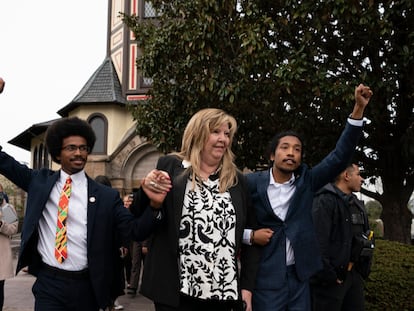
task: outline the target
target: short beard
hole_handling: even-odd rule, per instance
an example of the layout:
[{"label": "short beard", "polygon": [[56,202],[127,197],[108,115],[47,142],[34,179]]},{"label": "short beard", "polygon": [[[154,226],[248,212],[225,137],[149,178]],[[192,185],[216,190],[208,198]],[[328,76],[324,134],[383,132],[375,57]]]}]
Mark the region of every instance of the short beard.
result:
[{"label": "short beard", "polygon": [[288,169],[282,168],[278,168],[278,170],[284,174],[289,174],[294,172],[296,170],[294,169]]}]

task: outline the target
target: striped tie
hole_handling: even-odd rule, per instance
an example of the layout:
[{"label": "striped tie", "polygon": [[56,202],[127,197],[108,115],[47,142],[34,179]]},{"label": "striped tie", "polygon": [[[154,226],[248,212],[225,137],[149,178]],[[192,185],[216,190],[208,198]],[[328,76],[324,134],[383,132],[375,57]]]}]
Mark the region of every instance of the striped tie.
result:
[{"label": "striped tie", "polygon": [[55,257],[59,263],[63,263],[64,260],[67,259],[67,233],[66,222],[68,214],[68,208],[69,200],[71,193],[71,183],[72,181],[69,175],[62,190],[58,206],[58,213],[56,233],[55,244]]}]

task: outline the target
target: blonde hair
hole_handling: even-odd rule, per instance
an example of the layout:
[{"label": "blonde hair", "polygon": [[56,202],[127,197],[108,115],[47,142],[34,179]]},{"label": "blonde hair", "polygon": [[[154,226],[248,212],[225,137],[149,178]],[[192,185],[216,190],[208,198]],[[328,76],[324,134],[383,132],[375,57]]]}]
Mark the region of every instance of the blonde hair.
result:
[{"label": "blonde hair", "polygon": [[234,162],[235,155],[231,150],[232,141],[237,129],[237,123],[234,117],[220,109],[212,108],[207,108],[199,111],[192,116],[185,129],[182,139],[181,151],[175,154],[184,160],[189,161],[191,165],[190,169],[192,170],[191,175],[194,190],[196,177],[201,177],[200,171],[201,159],[201,154],[205,144],[213,131],[224,124],[228,124],[229,128],[229,145],[224,154],[220,165],[221,167],[219,174],[219,192],[225,192],[231,187],[237,184],[237,168]]}]

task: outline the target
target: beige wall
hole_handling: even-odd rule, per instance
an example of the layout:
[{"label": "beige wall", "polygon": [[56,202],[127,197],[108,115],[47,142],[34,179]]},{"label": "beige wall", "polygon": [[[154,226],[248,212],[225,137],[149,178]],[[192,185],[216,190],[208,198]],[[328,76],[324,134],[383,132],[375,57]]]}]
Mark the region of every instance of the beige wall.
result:
[{"label": "beige wall", "polygon": [[134,126],[134,122],[131,113],[124,107],[117,106],[113,105],[95,105],[91,106],[89,105],[84,107],[78,108],[74,110],[70,113],[70,116],[77,116],[81,118],[86,120],[92,115],[98,113],[103,115],[107,118],[108,124],[107,150],[107,154],[112,154],[118,146],[121,140],[126,134],[130,128]]},{"label": "beige wall", "polygon": [[[91,154],[85,167],[85,171],[92,179],[99,175],[107,175],[111,180],[113,187],[119,191],[121,195],[128,193],[134,188],[138,188],[141,184],[142,179],[150,170],[154,168],[158,159],[161,155],[154,146],[149,143],[146,139],[134,134],[135,125],[131,113],[124,107],[113,105],[89,105],[74,109],[69,115],[69,117],[76,116],[86,120],[94,114],[98,113],[104,115],[108,123],[107,154]],[[34,153],[34,146],[44,143],[44,134],[32,139],[32,145],[31,152]],[[61,166],[51,161],[51,169],[56,170],[60,169]]]}]

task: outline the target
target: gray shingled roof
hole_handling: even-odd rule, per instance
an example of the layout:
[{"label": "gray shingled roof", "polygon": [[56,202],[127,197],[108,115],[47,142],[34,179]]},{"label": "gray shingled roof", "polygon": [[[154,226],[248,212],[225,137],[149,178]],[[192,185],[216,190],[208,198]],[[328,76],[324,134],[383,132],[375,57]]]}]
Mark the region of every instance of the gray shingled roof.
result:
[{"label": "gray shingled roof", "polygon": [[45,132],[49,126],[57,120],[59,120],[60,119],[55,119],[53,120],[52,120],[32,125],[29,129],[27,129],[14,138],[7,142],[11,144],[26,150],[29,151],[31,150],[31,139]]},{"label": "gray shingled roof", "polygon": [[102,65],[97,69],[85,85],[70,103],[58,111],[57,113],[63,117],[67,116],[69,112],[81,105],[84,106],[90,104],[102,104],[107,103],[125,105],[127,102],[125,98],[122,94],[122,88],[117,74],[115,70],[114,66],[110,57],[109,57],[104,60]]},{"label": "gray shingled roof", "polygon": [[[93,104],[102,104],[109,103],[123,106],[128,103],[122,93],[122,88],[118,77],[110,57],[109,57],[104,60],[101,66],[97,69],[82,89],[70,103],[57,112],[61,117],[67,117],[70,111],[80,106],[85,106]],[[31,139],[36,136],[46,131],[49,125],[58,119],[56,119],[32,125],[31,127],[9,141],[8,143],[29,151],[31,146]]]}]

